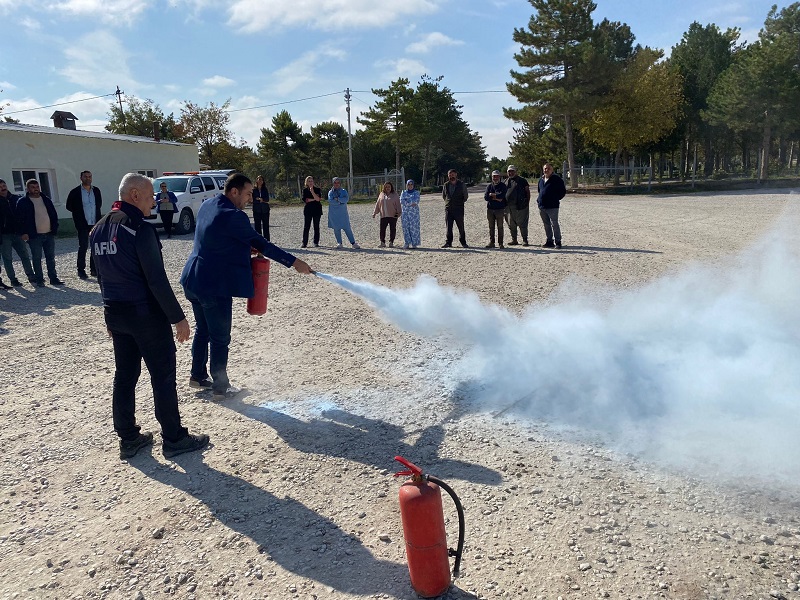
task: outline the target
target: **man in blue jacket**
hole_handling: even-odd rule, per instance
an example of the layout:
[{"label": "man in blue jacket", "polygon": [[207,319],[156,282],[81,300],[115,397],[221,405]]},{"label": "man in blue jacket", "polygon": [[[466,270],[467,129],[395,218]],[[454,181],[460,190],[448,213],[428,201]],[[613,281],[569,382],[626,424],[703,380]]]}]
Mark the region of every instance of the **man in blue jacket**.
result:
[{"label": "man in blue jacket", "polygon": [[191,302],[195,320],[195,332],[192,347],[192,364],[189,385],[196,388],[212,388],[215,399],[230,398],[240,391],[231,385],[227,374],[227,367],[232,321],[232,297],[250,298],[255,294],[250,261],[252,247],[269,258],[304,274],[313,273],[308,264],[267,241],[253,228],[247,215],[242,210],[252,198],[253,184],[244,174],[233,174],[226,181],[223,194],[205,201],[198,212],[193,250],[188,259],[180,279],[187,298]]},{"label": "man in blue jacket", "polygon": [[18,201],[17,205],[19,225],[22,240],[27,242],[31,250],[33,269],[37,287],[45,287],[42,266],[42,255],[44,253],[48,275],[51,285],[61,286],[65,284],[57,276],[55,260],[55,238],[59,225],[57,213],[51,200],[46,195],[42,194],[39,182],[35,179],[31,179],[26,182],[26,195]]},{"label": "man in blue jacket", "polygon": [[555,173],[550,163],[544,163],[543,168],[543,175],[538,184],[538,193],[537,202],[547,238],[542,247],[560,249],[562,245],[562,237],[558,220],[560,201],[566,194],[566,189],[563,180]]}]

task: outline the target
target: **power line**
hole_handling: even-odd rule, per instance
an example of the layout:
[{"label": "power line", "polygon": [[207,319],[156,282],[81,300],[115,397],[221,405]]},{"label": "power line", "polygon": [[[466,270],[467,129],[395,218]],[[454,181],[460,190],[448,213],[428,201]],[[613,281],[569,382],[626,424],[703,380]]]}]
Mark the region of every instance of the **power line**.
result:
[{"label": "power line", "polygon": [[331,96],[344,93],[344,90],[324,94],[310,97],[309,97],[286,101],[250,107],[229,110],[225,112],[231,113],[270,107],[281,105],[294,103]]},{"label": "power line", "polygon": [[107,94],[93,97],[80,99],[71,101],[67,101],[55,104],[48,105],[32,108],[13,111],[8,112],[4,112],[3,115],[7,115],[16,114],[38,110],[46,108],[55,107],[75,103],[102,98],[115,95],[115,93],[110,93],[112,94]]}]

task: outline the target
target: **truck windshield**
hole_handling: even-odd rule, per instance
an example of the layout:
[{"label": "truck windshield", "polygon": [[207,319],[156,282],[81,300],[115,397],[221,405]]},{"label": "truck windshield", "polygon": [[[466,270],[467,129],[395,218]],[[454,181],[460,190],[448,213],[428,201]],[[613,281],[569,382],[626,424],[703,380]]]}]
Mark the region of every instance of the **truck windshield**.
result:
[{"label": "truck windshield", "polygon": [[167,189],[174,193],[182,193],[186,191],[187,177],[162,177],[154,180],[154,189],[157,194],[160,190],[160,184],[164,181],[167,185]]}]

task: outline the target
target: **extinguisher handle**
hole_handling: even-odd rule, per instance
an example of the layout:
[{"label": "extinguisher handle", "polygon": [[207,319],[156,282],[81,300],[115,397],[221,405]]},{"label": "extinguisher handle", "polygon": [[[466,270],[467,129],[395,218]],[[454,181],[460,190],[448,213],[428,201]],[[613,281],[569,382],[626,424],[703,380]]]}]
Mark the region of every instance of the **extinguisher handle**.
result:
[{"label": "extinguisher handle", "polygon": [[423,478],[424,474],[422,469],[401,456],[395,456],[394,460],[399,462],[408,468],[404,470],[394,473],[394,477],[403,476],[409,476],[409,475]]}]

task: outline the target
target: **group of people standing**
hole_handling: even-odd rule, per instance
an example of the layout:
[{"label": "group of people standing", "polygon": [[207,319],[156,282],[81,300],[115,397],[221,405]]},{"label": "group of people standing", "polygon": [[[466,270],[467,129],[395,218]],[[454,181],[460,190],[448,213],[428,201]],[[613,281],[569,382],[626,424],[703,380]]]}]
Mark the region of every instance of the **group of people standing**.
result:
[{"label": "group of people standing", "polygon": [[[508,245],[518,245],[521,236],[523,246],[529,246],[528,231],[531,193],[528,181],[518,175],[515,165],[508,165],[506,181],[502,181],[500,172],[496,170],[492,172],[492,180],[485,190],[484,198],[487,203],[487,215],[490,241],[485,248],[504,248],[504,220],[508,227],[512,238]],[[555,173],[550,163],[544,163],[543,168],[543,175],[538,184],[537,205],[547,238],[541,247],[562,249],[562,237],[558,218],[560,203],[566,193],[566,188],[562,179]]]},{"label": "group of people standing", "polygon": [[[420,230],[419,195],[413,180],[408,180],[402,194],[398,195],[390,181],[385,182],[375,204],[373,218],[380,215],[380,247],[386,247],[386,231],[389,230],[389,247],[393,247],[396,236],[398,219],[402,218],[402,224],[404,239],[404,248],[416,248],[421,244]],[[343,248],[342,232],[355,250],[360,248],[353,234],[348,211],[349,194],[338,177],[333,177],[331,189],[327,193],[328,209],[328,227],[333,230],[337,249]],[[311,227],[314,227],[313,242],[315,247],[319,247],[320,239],[320,222],[323,212],[322,205],[323,191],[315,185],[313,177],[307,176],[302,195],[304,205],[304,223],[302,243],[303,249],[308,246]]]}]

